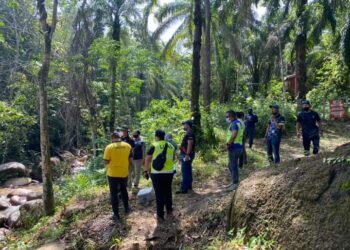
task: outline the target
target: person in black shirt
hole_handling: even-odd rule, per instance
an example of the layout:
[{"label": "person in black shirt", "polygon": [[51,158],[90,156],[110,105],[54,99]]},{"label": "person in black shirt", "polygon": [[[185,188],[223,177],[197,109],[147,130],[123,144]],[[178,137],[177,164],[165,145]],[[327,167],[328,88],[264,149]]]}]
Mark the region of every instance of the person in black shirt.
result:
[{"label": "person in black shirt", "polygon": [[304,155],[309,157],[310,153],[311,141],[313,145],[313,154],[318,154],[319,150],[320,142],[320,138],[321,120],[319,114],[311,109],[310,103],[307,99],[302,102],[302,112],[298,113],[296,128],[297,136],[299,139],[302,134],[303,141]]},{"label": "person in black shirt", "polygon": [[192,120],[189,120],[182,123],[186,132],[186,133],[182,141],[180,148],[180,153],[181,167],[182,179],[181,186],[180,190],[175,193],[180,194],[184,194],[188,192],[188,190],[192,190],[192,184],[193,180],[192,175],[192,163],[195,157],[195,146],[196,142],[194,133],[192,127],[193,129],[193,124]]},{"label": "person in black shirt", "polygon": [[141,175],[142,167],[143,164],[145,159],[145,153],[146,145],[144,141],[142,140],[140,131],[136,130],[133,134],[134,141],[133,158],[133,164],[131,168],[129,168],[129,174],[128,187],[131,188],[133,183],[134,184],[134,188],[138,189],[138,187]]},{"label": "person in black shirt", "polygon": [[121,138],[123,142],[127,142],[132,148],[133,150],[135,146],[135,144],[134,140],[130,137],[129,132],[129,131],[128,127],[124,126],[121,128],[122,136]]}]

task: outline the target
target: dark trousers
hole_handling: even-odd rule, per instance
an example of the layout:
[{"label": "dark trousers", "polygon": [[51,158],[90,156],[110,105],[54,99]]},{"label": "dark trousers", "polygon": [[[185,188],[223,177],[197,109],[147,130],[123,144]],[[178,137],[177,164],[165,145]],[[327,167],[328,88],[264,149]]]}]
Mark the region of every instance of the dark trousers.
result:
[{"label": "dark trousers", "polygon": [[249,147],[252,148],[254,140],[255,132],[255,128],[249,128],[248,126],[247,131],[247,132],[249,140]]},{"label": "dark trousers", "polygon": [[245,142],[243,142],[243,150],[242,154],[239,158],[239,167],[242,168],[243,168],[243,165],[246,164],[247,164],[247,155],[246,151]]},{"label": "dark trousers", "polygon": [[228,154],[229,160],[228,167],[230,171],[233,185],[234,184],[238,184],[239,180],[239,173],[238,171],[239,159],[243,154],[243,148],[241,148],[237,149],[229,150]]},{"label": "dark trousers", "polygon": [[192,165],[193,159],[191,159],[188,161],[184,161],[184,157],[183,155],[181,162],[181,170],[182,178],[181,187],[181,191],[186,192],[189,190],[192,190],[193,175],[192,174]]},{"label": "dark trousers", "polygon": [[320,145],[320,139],[319,135],[311,136],[307,134],[303,134],[303,142],[304,152],[305,156],[306,156],[310,155],[310,151],[311,143],[312,141],[313,147],[313,154],[318,154]]},{"label": "dark trousers", "polygon": [[108,179],[110,191],[111,203],[113,212],[115,215],[119,215],[119,193],[120,191],[123,202],[125,210],[127,210],[129,206],[129,201],[127,189],[127,184],[128,178],[112,177],[108,176]]},{"label": "dark trousers", "polygon": [[275,164],[280,163],[280,147],[281,137],[279,136],[269,136],[267,139],[267,151],[268,157],[270,162],[275,163]]},{"label": "dark trousers", "polygon": [[166,209],[167,213],[171,213],[172,211],[172,185],[173,175],[172,173],[170,174],[151,174],[151,178],[153,185],[156,197],[157,212],[157,216],[161,218],[164,218],[164,206]]}]

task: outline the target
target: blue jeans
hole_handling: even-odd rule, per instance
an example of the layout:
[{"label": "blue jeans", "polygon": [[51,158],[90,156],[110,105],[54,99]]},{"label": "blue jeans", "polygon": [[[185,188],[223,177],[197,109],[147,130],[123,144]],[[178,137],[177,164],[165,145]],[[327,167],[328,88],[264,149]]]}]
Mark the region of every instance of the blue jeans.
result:
[{"label": "blue jeans", "polygon": [[181,187],[181,191],[186,192],[189,190],[192,190],[192,184],[193,180],[192,173],[192,164],[193,160],[192,158],[188,161],[184,161],[185,156],[183,154],[181,157],[181,170],[182,178]]},{"label": "blue jeans", "polygon": [[238,171],[239,159],[243,154],[243,148],[238,148],[240,149],[230,149],[228,153],[229,162],[228,163],[228,167],[230,171],[233,185],[234,184],[238,184],[239,180],[239,173]]},{"label": "blue jeans", "polygon": [[255,132],[255,128],[253,127],[247,127],[247,132],[249,139],[249,146],[251,149],[254,141]]},{"label": "blue jeans", "polygon": [[266,144],[267,144],[267,152],[269,161],[275,163],[275,164],[280,163],[280,147],[281,137],[279,136],[268,136]]}]

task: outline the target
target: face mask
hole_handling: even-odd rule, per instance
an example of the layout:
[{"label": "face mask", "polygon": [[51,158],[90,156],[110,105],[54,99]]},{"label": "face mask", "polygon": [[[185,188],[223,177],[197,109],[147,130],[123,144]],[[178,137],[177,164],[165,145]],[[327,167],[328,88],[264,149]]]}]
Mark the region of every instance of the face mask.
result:
[{"label": "face mask", "polygon": [[231,123],[231,121],[229,117],[227,117],[226,120],[227,123]]},{"label": "face mask", "polygon": [[303,111],[309,111],[310,107],[303,107],[303,109],[302,107]]},{"label": "face mask", "polygon": [[123,137],[123,132],[118,132],[119,136],[122,137]]}]

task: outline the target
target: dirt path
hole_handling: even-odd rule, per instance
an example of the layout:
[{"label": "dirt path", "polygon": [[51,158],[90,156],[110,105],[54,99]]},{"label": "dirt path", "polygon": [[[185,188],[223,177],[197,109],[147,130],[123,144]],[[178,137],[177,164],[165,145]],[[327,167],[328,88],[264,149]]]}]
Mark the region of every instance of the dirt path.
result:
[{"label": "dirt path", "polygon": [[[200,215],[211,216],[211,211],[204,211],[214,204],[214,209],[218,209],[218,206],[224,207],[229,201],[231,197],[231,193],[226,192],[224,185],[229,182],[229,175],[227,169],[222,169],[220,175],[216,178],[207,183],[203,183],[195,185],[194,193],[183,195],[175,195],[174,200],[175,220],[167,222],[158,226],[156,220],[153,215],[155,211],[154,205],[147,207],[142,207],[136,204],[135,198],[133,201],[134,207],[134,211],[127,220],[128,225],[131,227],[128,233],[122,242],[120,249],[149,249],[152,245],[153,249],[176,248],[185,243],[191,245],[191,241],[194,241],[205,234],[205,228],[203,228],[203,233],[199,235],[197,231],[192,235],[187,234],[194,226],[195,222],[201,221]],[[350,140],[350,134],[345,136],[344,131],[350,131],[350,123],[334,123],[325,125],[324,135],[321,139],[321,151],[330,151]],[[295,137],[290,137],[283,140],[281,146],[281,153],[282,161],[303,157],[303,150],[301,140]],[[262,139],[257,139],[255,151],[265,155],[265,148]],[[247,176],[251,171],[248,167],[241,172],[241,176]],[[179,237],[182,238],[180,243]]]}]

